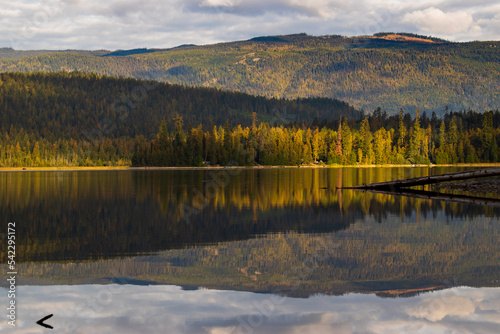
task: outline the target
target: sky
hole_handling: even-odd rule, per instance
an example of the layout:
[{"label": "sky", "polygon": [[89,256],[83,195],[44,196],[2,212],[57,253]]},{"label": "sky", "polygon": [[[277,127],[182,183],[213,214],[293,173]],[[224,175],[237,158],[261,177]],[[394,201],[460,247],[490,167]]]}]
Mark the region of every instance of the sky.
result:
[{"label": "sky", "polygon": [[[423,294],[410,298],[382,298],[367,294],[349,294],[342,296],[317,295],[309,298],[291,298],[274,295],[245,292],[208,290],[185,291],[178,287],[165,285],[138,286],[128,285],[86,285],[26,286],[19,286],[17,317],[17,326],[14,331],[5,321],[0,324],[0,333],[26,334],[42,332],[36,321],[49,314],[55,315],[45,322],[55,328],[50,333],[120,333],[223,334],[305,334],[328,333],[344,334],[361,333],[371,334],[428,333],[472,333],[497,334],[500,323],[500,288],[475,288],[457,287]],[[1,305],[7,305],[7,290],[0,287]]]},{"label": "sky", "polygon": [[45,0],[38,1],[22,0],[0,0],[0,47],[10,47],[21,50],[38,49],[106,49],[110,50],[138,48],[165,48],[185,44],[195,44],[199,45],[248,39],[259,36],[305,33],[316,36],[338,34],[346,36],[370,35],[379,32],[408,32],[443,38],[454,41],[489,40],[500,40],[500,2],[496,0],[413,0],[409,1],[393,0],[169,0]]}]

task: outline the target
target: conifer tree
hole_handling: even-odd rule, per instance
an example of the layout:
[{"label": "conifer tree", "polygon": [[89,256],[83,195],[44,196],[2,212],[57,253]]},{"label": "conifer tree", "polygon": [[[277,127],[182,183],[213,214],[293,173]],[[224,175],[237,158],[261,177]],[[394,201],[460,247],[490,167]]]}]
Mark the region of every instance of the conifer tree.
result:
[{"label": "conifer tree", "polygon": [[340,158],[343,154],[342,149],[342,130],[341,125],[342,119],[340,119],[338,128],[337,133],[337,138],[336,142],[335,155]]},{"label": "conifer tree", "polygon": [[417,110],[413,127],[411,135],[409,148],[407,152],[407,159],[409,159],[411,163],[420,163],[420,159],[421,157],[420,152],[420,148],[422,144],[422,136],[420,124],[419,114],[419,110]]},{"label": "conifer tree", "polygon": [[407,131],[404,122],[404,118],[403,111],[404,110],[400,109],[399,116],[398,138],[397,145],[397,150],[400,155],[405,156],[406,152],[405,143]]}]

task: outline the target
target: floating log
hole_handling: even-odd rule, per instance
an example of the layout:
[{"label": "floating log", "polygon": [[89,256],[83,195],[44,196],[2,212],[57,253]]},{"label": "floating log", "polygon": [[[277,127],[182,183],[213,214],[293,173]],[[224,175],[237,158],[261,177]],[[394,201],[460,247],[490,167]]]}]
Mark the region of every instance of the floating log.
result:
[{"label": "floating log", "polygon": [[494,169],[489,169],[465,172],[451,173],[446,174],[422,177],[377,183],[347,187],[343,187],[339,189],[353,189],[376,190],[397,190],[401,188],[433,184],[443,182],[464,180],[476,178],[500,176],[500,168],[492,168]]},{"label": "floating log", "polygon": [[378,193],[390,195],[395,195],[431,200],[436,200],[469,204],[473,204],[485,206],[500,207],[500,200],[496,199],[480,197],[461,195],[457,195],[435,192],[426,191],[409,189],[403,189],[396,191],[374,190],[370,189],[369,191],[373,193]]}]

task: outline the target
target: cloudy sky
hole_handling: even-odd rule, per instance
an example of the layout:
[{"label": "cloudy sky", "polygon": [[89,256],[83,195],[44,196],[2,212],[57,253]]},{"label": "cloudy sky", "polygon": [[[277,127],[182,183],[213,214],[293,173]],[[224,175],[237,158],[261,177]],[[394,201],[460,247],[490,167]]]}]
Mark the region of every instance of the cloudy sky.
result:
[{"label": "cloudy sky", "polygon": [[[0,333],[12,333],[25,334],[42,332],[36,321],[49,314],[55,315],[45,322],[55,328],[50,333],[114,333],[231,334],[246,333],[250,334],[329,333],[345,334],[360,333],[372,334],[427,333],[472,333],[497,334],[500,323],[500,288],[482,288],[478,289],[461,287],[421,294],[411,298],[379,298],[374,295],[350,294],[338,297],[318,295],[310,298],[287,298],[276,295],[258,294],[246,292],[208,290],[184,291],[175,286],[89,285],[62,285],[58,286],[19,286],[18,303],[18,323],[15,332],[6,322],[0,323]],[[7,305],[7,290],[0,287],[0,305]]]},{"label": "cloudy sky", "polygon": [[500,2],[496,0],[344,0],[45,0],[38,1],[24,0],[0,0],[0,46],[22,49],[123,49],[143,47],[154,48],[170,47],[182,44],[203,44],[246,39],[258,36],[297,33],[303,32],[313,35],[339,34],[348,36],[372,34],[383,31],[403,31],[435,36],[455,41],[484,40],[500,40]]}]

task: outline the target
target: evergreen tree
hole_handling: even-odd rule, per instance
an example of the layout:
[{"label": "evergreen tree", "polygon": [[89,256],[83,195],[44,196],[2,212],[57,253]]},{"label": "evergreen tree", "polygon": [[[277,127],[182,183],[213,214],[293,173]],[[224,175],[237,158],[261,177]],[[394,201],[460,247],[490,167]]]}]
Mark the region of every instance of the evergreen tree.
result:
[{"label": "evergreen tree", "polygon": [[344,123],[342,127],[342,139],[343,163],[346,164],[354,164],[356,159],[353,150],[353,141],[352,134],[350,129],[346,118],[344,118]]},{"label": "evergreen tree", "polygon": [[360,146],[361,152],[358,152],[359,158],[359,162],[366,164],[370,164],[373,163],[372,137],[369,124],[368,118],[364,118],[361,124],[360,135]]},{"label": "evergreen tree", "polygon": [[406,150],[406,141],[407,131],[406,126],[404,120],[403,110],[401,108],[400,110],[398,120],[398,129],[396,147],[396,154],[395,163],[402,164],[406,163],[405,162]]},{"label": "evergreen tree", "polygon": [[342,131],[341,124],[342,120],[340,119],[338,128],[337,133],[337,138],[336,142],[335,155],[340,158],[343,154],[342,149]]}]

